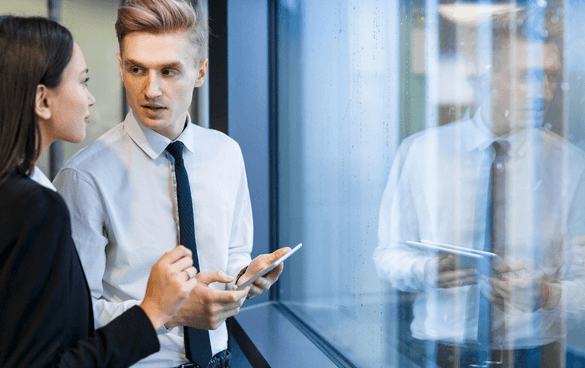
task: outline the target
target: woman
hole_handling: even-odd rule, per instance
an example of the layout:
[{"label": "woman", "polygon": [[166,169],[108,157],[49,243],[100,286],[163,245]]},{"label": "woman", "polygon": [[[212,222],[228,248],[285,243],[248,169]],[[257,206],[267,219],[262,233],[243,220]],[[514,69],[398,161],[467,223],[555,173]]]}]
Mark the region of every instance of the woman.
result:
[{"label": "woman", "polygon": [[[0,85],[0,367],[36,367],[59,366],[92,367],[126,367],[159,350],[156,331],[175,314],[197,282],[190,251],[181,246],[166,254],[153,266],[142,305],[132,307],[105,327],[94,331],[91,296],[71,234],[69,213],[65,204],[47,178],[33,166],[38,157],[54,141],[80,142],[85,137],[85,129],[94,99],[87,89],[87,68],[80,48],[74,43],[68,30],[56,23],[43,18],[0,17],[0,74],[2,78]],[[42,186],[28,177],[32,173]]]}]

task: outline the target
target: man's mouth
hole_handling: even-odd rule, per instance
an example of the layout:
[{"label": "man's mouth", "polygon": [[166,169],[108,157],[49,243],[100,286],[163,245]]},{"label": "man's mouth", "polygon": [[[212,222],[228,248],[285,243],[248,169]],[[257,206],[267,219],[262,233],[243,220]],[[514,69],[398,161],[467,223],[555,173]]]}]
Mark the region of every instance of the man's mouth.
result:
[{"label": "man's mouth", "polygon": [[161,106],[151,105],[142,105],[142,107],[148,110],[153,111],[159,111],[165,108]]}]

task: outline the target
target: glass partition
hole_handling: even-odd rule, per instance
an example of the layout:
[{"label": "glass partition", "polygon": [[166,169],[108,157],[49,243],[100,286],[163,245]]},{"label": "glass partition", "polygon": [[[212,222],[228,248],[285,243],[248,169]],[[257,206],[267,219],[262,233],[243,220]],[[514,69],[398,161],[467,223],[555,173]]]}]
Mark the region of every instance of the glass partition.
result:
[{"label": "glass partition", "polygon": [[581,21],[585,6],[576,1],[446,1],[420,0],[389,2],[369,0],[279,0],[277,6],[277,40],[278,245],[292,246],[303,241],[303,249],[287,262],[278,292],[281,304],[339,354],[358,367],[429,366],[454,367],[479,366],[580,366],[585,363],[584,307],[585,271],[583,260],[585,225],[585,131],[583,127],[584,26]]}]

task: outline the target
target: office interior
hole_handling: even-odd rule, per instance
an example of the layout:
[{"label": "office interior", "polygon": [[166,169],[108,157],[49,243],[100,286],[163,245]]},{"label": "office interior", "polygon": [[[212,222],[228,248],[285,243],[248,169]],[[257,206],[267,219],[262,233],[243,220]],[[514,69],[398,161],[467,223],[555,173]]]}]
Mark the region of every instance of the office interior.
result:
[{"label": "office interior", "polygon": [[[471,29],[482,17],[507,8],[542,9],[552,1],[359,0],[203,0],[211,35],[208,43],[209,73],[204,86],[196,90],[190,112],[196,124],[226,133],[239,143],[244,157],[254,217],[254,256],[303,242],[303,249],[286,261],[283,275],[270,292],[246,301],[239,315],[230,321],[230,348],[234,354],[233,367],[432,367],[437,362],[415,343],[410,327],[416,293],[400,290],[378,274],[373,254],[379,243],[381,200],[401,142],[407,138],[472,116],[482,101],[476,85],[478,60],[483,37]],[[114,29],[117,9],[125,0],[0,0],[0,14],[52,17],[68,27],[84,53],[91,77],[89,87],[96,100],[85,140],[80,144],[62,143],[52,146],[37,164],[51,179],[71,156],[123,120],[128,111],[119,75],[118,46]],[[585,151],[585,23],[585,5],[579,0],[554,1],[558,19],[563,19],[561,75],[541,127]],[[568,310],[563,316],[565,367],[585,365],[585,305]],[[573,255],[582,260],[584,255],[578,245]]]}]

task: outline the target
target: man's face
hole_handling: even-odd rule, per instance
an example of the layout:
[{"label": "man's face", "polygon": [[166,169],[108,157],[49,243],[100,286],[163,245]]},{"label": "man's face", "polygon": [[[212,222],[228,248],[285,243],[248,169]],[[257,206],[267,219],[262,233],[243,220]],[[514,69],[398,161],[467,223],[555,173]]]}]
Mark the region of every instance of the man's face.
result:
[{"label": "man's face", "polygon": [[561,70],[561,59],[558,47],[552,43],[544,44],[540,47],[542,58],[538,60],[531,56],[531,50],[540,46],[533,46],[522,40],[497,46],[499,55],[495,55],[492,78],[492,128],[496,133],[501,132],[506,133],[524,128],[529,125],[541,125],[545,112],[552,99]]},{"label": "man's face", "polygon": [[187,32],[178,32],[158,34],[135,32],[126,36],[121,43],[121,52],[117,55],[120,62],[121,77],[124,84],[128,103],[137,119],[146,127],[172,140],[176,139],[183,131],[187,112],[192,100],[193,89],[202,85],[205,79],[207,68],[207,58],[199,65],[195,47],[189,43]]}]

